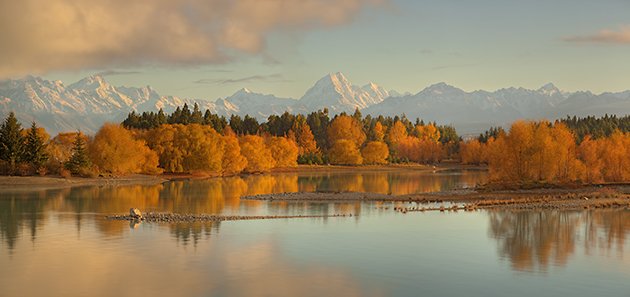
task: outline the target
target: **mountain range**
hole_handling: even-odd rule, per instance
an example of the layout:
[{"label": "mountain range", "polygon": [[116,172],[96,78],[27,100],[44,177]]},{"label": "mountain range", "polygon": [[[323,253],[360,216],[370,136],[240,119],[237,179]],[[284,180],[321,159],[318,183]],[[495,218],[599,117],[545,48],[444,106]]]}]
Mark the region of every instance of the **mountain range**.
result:
[{"label": "mountain range", "polygon": [[630,113],[630,91],[614,93],[563,92],[551,83],[536,90],[520,88],[505,88],[491,92],[482,90],[467,92],[444,83],[434,84],[415,94],[410,93],[402,94],[371,83],[361,86],[354,85],[341,73],[332,73],[320,79],[298,99],[277,97],[273,95],[256,93],[244,88],[227,97],[214,100],[182,98],[174,96],[163,96],[150,86],[142,87],[112,86],[101,75],[90,76],[67,86],[61,81],[52,81],[32,76],[0,81],[0,115],[5,116],[13,110],[21,122],[26,125],[34,120],[52,134],[64,131],[82,131],[93,134],[104,122],[121,122],[131,110],[138,112],[163,110],[168,113],[185,103],[191,106],[197,103],[202,110],[208,109],[214,113],[227,116],[234,114],[243,115],[248,114],[263,120],[273,114],[280,114],[286,111],[305,114],[327,107],[331,115],[343,112],[351,113],[358,108],[363,114],[380,115],[397,115],[404,114],[411,119],[420,118],[426,121],[435,121],[439,124],[450,124],[456,127],[460,134],[478,133],[492,126],[505,125],[517,119],[554,119],[572,115],[580,116],[612,114],[623,115]]}]

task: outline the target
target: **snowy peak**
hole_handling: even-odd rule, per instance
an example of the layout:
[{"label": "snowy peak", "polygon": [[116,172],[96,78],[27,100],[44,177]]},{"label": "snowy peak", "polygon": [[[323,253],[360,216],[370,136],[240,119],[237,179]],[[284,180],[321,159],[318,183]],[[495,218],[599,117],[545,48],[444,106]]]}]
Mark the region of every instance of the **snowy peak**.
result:
[{"label": "snowy peak", "polygon": [[452,86],[443,82],[441,82],[432,85],[426,88],[419,93],[420,94],[446,95],[458,94],[465,93],[464,91],[458,88]]},{"label": "snowy peak", "polygon": [[553,96],[559,94],[561,94],[561,91],[552,83],[548,83],[538,89],[538,93],[539,92],[542,94],[549,96]]},{"label": "snowy peak", "polygon": [[332,73],[318,80],[313,87],[309,89],[299,101],[300,106],[309,110],[315,110],[327,108],[333,113],[348,112],[352,112],[357,108],[361,109],[382,102],[385,98],[389,96],[388,92],[374,83],[370,83],[363,87],[353,86],[341,72]]}]

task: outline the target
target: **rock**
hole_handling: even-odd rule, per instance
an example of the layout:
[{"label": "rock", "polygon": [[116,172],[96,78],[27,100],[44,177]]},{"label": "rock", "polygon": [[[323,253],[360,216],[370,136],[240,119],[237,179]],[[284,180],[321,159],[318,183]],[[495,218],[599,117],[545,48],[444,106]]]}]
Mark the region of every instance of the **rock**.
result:
[{"label": "rock", "polygon": [[135,208],[130,208],[130,216],[138,220],[142,220],[143,218],[143,216],[139,209]]}]

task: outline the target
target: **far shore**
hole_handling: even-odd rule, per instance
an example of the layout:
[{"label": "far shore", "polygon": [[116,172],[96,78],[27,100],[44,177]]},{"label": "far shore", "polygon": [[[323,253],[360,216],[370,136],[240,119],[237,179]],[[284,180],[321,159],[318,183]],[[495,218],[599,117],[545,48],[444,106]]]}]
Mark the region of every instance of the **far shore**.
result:
[{"label": "far shore", "polygon": [[75,177],[65,178],[58,176],[0,176],[0,192],[24,191],[59,189],[86,186],[118,186],[141,185],[154,185],[163,183],[168,180],[160,176],[142,175],[131,175],[120,177],[105,177],[89,178]]},{"label": "far shore", "polygon": [[[64,178],[60,176],[0,176],[0,192],[56,189],[85,186],[118,186],[141,185],[153,185],[174,180],[199,180],[219,177],[218,176],[199,173],[185,173],[183,174],[141,175],[139,174],[115,177],[102,177],[90,178],[76,177]],[[382,171],[425,171],[429,172],[453,169],[462,169],[483,170],[483,167],[472,167],[451,163],[444,163],[436,166],[417,164],[366,165],[362,166],[318,165],[300,165],[296,167],[284,168],[276,168],[265,174],[302,173],[335,172],[359,172]],[[252,174],[242,174],[238,176],[246,176]]]}]

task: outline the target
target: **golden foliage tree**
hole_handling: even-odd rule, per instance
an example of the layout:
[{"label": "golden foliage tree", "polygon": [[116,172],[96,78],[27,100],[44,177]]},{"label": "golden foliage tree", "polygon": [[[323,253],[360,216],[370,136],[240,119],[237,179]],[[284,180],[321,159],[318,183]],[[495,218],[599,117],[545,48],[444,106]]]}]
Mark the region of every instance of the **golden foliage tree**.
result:
[{"label": "golden foliage tree", "polygon": [[372,141],[367,143],[365,147],[361,150],[361,154],[363,158],[363,164],[387,164],[387,159],[389,155],[389,150],[388,146],[384,142],[376,141]]},{"label": "golden foliage tree", "polygon": [[359,165],[363,163],[363,159],[359,151],[355,142],[351,140],[347,139],[341,139],[336,141],[335,141],[332,147],[329,151],[330,159],[331,164],[349,165]]},{"label": "golden foliage tree", "polygon": [[88,149],[92,163],[97,166],[100,171],[118,175],[138,173],[155,174],[159,173],[158,166],[158,158],[157,154],[148,148],[144,141],[134,139],[128,130],[119,125],[109,124],[104,124],[95,136]]},{"label": "golden foliage tree", "polygon": [[231,175],[238,174],[246,168],[248,163],[246,158],[241,154],[241,148],[238,139],[233,131],[228,127],[226,127],[223,138],[224,146],[223,156],[222,163],[222,175]]},{"label": "golden foliage tree", "polygon": [[210,174],[217,174],[221,173],[224,147],[224,143],[222,137],[215,130],[208,126],[204,126],[197,124],[184,125],[178,124],[171,125],[162,125],[146,134],[148,146],[159,154],[160,166],[168,172],[202,172]]},{"label": "golden foliage tree", "polygon": [[605,150],[602,156],[603,166],[602,171],[605,181],[617,182],[630,181],[630,133],[623,133],[617,130],[610,137],[603,139]]},{"label": "golden foliage tree", "polygon": [[380,122],[376,122],[373,129],[372,130],[372,140],[375,141],[384,141],[385,133],[385,128]]},{"label": "golden foliage tree", "polygon": [[334,143],[339,140],[343,139],[352,141],[358,147],[362,145],[366,141],[366,136],[362,129],[361,124],[355,119],[349,116],[345,115],[340,115],[335,118],[332,122],[328,128],[327,132],[329,143]]},{"label": "golden foliage tree", "polygon": [[270,137],[268,140],[268,146],[275,160],[275,167],[297,167],[297,162],[298,152],[299,150],[297,144],[292,140],[288,138],[282,137]]},{"label": "golden foliage tree", "polygon": [[407,131],[405,125],[400,121],[396,121],[388,130],[385,139],[395,157],[401,157],[399,154],[399,145],[407,139]]},{"label": "golden foliage tree", "polygon": [[434,142],[438,142],[440,138],[440,133],[436,126],[432,124],[427,124],[429,125],[418,125],[415,127],[415,131],[419,139],[424,140],[432,141]]},{"label": "golden foliage tree", "polygon": [[298,126],[295,133],[296,135],[296,139],[299,150],[298,153],[300,155],[317,154],[318,152],[317,144],[313,134],[309,126],[305,123]]},{"label": "golden foliage tree", "polygon": [[593,140],[588,134],[583,140],[579,146],[578,151],[578,155],[580,159],[584,164],[584,181],[588,183],[598,183],[603,181],[603,176],[602,171],[604,164],[601,156],[603,156],[605,149],[603,146],[603,142],[598,140]]},{"label": "golden foliage tree", "polygon": [[242,155],[247,159],[247,165],[243,171],[251,173],[260,172],[264,172],[268,171],[275,166],[275,161],[270,150],[265,143],[264,139],[260,136],[256,135],[246,135],[241,137],[239,141]]},{"label": "golden foliage tree", "polygon": [[484,145],[480,143],[477,139],[473,139],[460,144],[460,156],[462,164],[474,164],[478,165],[485,162],[484,157]]}]

